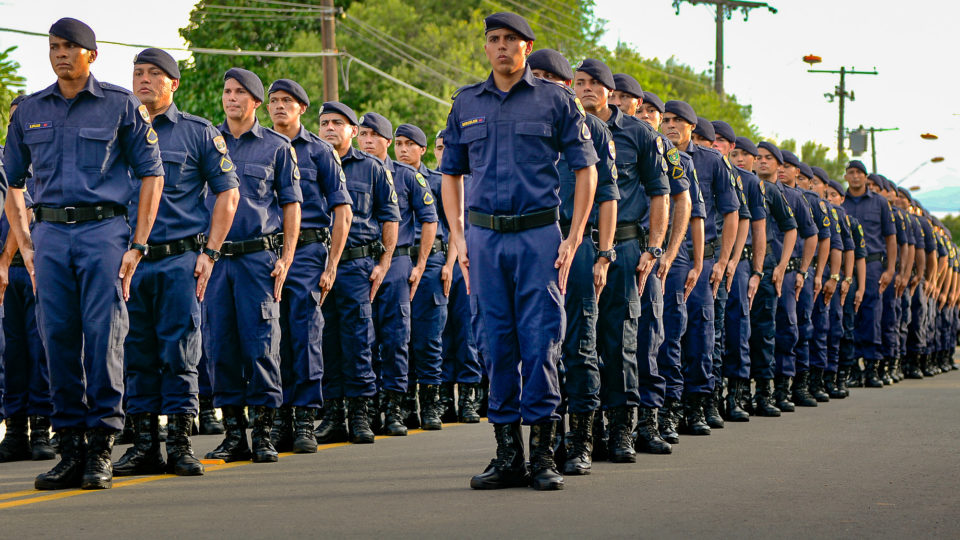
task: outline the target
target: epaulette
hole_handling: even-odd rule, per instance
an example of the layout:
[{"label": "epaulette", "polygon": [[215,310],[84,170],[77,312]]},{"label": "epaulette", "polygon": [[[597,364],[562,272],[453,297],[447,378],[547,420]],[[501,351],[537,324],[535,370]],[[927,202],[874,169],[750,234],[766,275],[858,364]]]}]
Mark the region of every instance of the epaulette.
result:
[{"label": "epaulette", "polygon": [[478,81],[478,82],[460,87],[452,95],[451,99],[454,100],[458,97],[460,93],[469,88],[473,88],[483,84],[484,81]]},{"label": "epaulette", "polygon": [[181,111],[180,113],[182,118],[194,122],[199,123],[205,126],[213,126],[212,122],[205,118],[195,115]]},{"label": "epaulette", "polygon": [[98,83],[103,90],[109,90],[118,92],[129,95],[133,95],[133,93],[125,88],[111,83],[98,81]]},{"label": "epaulette", "polygon": [[261,129],[265,132],[272,135],[277,137],[283,141],[289,144],[290,143],[290,139],[284,135],[270,128],[261,125]]}]

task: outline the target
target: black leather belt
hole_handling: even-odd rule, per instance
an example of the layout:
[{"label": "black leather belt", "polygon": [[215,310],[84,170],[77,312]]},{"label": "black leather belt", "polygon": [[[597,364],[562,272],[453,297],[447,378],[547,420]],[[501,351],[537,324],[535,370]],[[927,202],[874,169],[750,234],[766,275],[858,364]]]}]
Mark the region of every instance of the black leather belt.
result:
[{"label": "black leather belt", "polygon": [[545,226],[559,221],[559,208],[553,208],[548,210],[522,215],[511,215],[503,216],[486,214],[471,210],[468,215],[470,224],[500,232],[517,232]]},{"label": "black leather belt", "polygon": [[[614,235],[613,243],[616,244],[636,239],[639,241],[640,249],[646,249],[648,242],[648,229],[641,226],[635,223],[618,223]],[[599,243],[599,231],[593,230],[592,235],[593,241]]]},{"label": "black leather belt", "polygon": [[182,254],[188,252],[194,252],[199,251],[204,244],[204,239],[202,235],[196,235],[194,236],[162,244],[149,244],[147,254],[143,257],[149,261],[162,259],[168,257]]},{"label": "black leather belt", "polygon": [[246,254],[264,251],[270,249],[278,249],[283,245],[279,235],[269,235],[263,237],[247,240],[235,242],[224,242],[220,251],[223,256],[238,256]]},{"label": "black leather belt", "polygon": [[[741,259],[753,262],[753,253],[754,253],[752,245],[748,244],[744,246],[741,256]],[[766,253],[770,253],[770,246],[768,242],[766,245]]]},{"label": "black leather belt", "polygon": [[870,264],[868,263],[879,261],[883,261],[885,258],[885,254],[881,253],[875,253],[873,254],[869,254],[866,258],[866,263]]},{"label": "black leather belt", "polygon": [[716,251],[716,247],[715,242],[704,242],[704,248],[703,259],[713,259]]},{"label": "black leather belt", "polygon": [[60,208],[39,206],[34,209],[35,217],[38,222],[47,222],[67,224],[72,224],[93,221],[99,221],[119,216],[127,216],[127,208],[123,206],[110,203],[110,204],[91,206],[66,207]]},{"label": "black leather belt", "polygon": [[329,248],[330,238],[331,238],[329,230],[325,227],[320,229],[301,229],[298,241],[298,246],[303,246],[319,242],[322,243]]},{"label": "black leather belt", "polygon": [[378,257],[383,254],[383,245],[378,241],[372,243],[351,248],[344,249],[340,259],[341,262],[349,261],[366,257]]},{"label": "black leather belt", "polygon": [[25,264],[21,254],[18,250],[13,256],[11,260],[10,266],[25,267]]},{"label": "black leather belt", "polygon": [[[448,249],[448,244],[439,238],[435,238],[431,248],[430,254],[431,256],[437,253],[447,253]],[[419,239],[413,246],[410,247],[410,255],[415,261],[419,259],[420,245],[421,240]]]},{"label": "black leather belt", "polygon": [[802,265],[802,257],[794,257],[789,260],[786,268],[786,272],[792,272],[799,271]]},{"label": "black leather belt", "polygon": [[[414,246],[400,246],[396,247],[393,253],[392,257],[405,256],[410,256],[414,251]],[[419,246],[415,248],[419,251]]]}]

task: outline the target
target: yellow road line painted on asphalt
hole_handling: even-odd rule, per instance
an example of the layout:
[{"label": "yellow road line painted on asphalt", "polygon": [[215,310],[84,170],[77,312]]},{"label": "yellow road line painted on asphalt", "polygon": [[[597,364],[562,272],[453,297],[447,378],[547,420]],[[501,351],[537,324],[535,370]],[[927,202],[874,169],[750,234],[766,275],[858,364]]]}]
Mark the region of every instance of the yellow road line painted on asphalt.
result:
[{"label": "yellow road line painted on asphalt", "polygon": [[[0,510],[32,504],[63,499],[80,495],[100,492],[104,490],[85,490],[75,489],[52,492],[34,489],[15,492],[0,494],[0,500],[19,499],[0,503]],[[133,478],[128,480],[114,481],[113,488],[122,488],[177,477],[174,473]],[[253,461],[239,461],[226,463],[221,460],[200,460],[205,463],[213,463],[204,467],[206,473],[224,470],[238,467],[252,465]],[[318,445],[318,452],[346,446],[353,446],[348,442]],[[428,432],[421,429],[408,430],[408,436]],[[279,453],[280,457],[310,454],[296,454],[292,452]],[[460,423],[444,424],[444,428],[465,425]],[[374,439],[394,439],[399,437],[393,437],[382,435]]]}]

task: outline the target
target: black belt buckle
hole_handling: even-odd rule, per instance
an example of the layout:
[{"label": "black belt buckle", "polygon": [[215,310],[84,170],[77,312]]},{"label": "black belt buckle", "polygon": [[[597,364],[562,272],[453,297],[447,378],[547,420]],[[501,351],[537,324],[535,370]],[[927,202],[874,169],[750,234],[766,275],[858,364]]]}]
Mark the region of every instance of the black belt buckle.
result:
[{"label": "black belt buckle", "polygon": [[371,254],[374,258],[374,259],[378,260],[384,255],[386,251],[385,247],[381,241],[378,240],[369,245]]},{"label": "black belt buckle", "polygon": [[73,224],[77,223],[76,207],[65,207],[63,208],[65,219],[64,224]]},{"label": "black belt buckle", "polygon": [[491,223],[493,229],[499,232],[517,232],[519,221],[516,216],[492,216]]}]

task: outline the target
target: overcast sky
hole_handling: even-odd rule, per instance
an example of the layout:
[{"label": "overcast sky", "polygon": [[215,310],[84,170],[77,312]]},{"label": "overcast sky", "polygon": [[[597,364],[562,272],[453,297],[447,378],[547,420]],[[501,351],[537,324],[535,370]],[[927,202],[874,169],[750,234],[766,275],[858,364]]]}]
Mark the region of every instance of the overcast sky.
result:
[{"label": "overcast sky", "polygon": [[[876,68],[879,76],[848,76],[847,88],[855,92],[856,100],[847,104],[846,125],[900,129],[894,132],[877,134],[878,170],[895,182],[905,178],[904,185],[921,186],[918,195],[948,186],[960,186],[960,73],[955,59],[960,2],[916,0],[900,5],[868,0],[770,0],[779,13],[773,14],[763,9],[753,10],[745,23],[739,11],[725,25],[725,90],[753,107],[753,121],[761,132],[779,139],[815,140],[834,149],[836,142],[838,107],[824,98],[839,83],[838,75],[810,74],[802,56],[813,53],[824,58],[818,69],[855,68],[866,72]],[[73,16],[93,26],[98,39],[170,47],[184,47],[177,30],[186,24],[193,0],[166,0],[142,11],[123,0],[0,0],[0,26],[45,33],[58,17]],[[632,44],[642,55],[665,60],[672,56],[699,71],[710,69],[715,53],[713,8],[683,4],[677,16],[670,0],[597,0],[596,15],[608,21],[604,42],[612,47],[619,40]],[[0,50],[19,45],[12,57],[19,62],[29,91],[39,90],[53,82],[44,39],[0,31]],[[129,87],[134,48],[102,44],[94,72],[99,79]],[[938,141],[924,141],[919,136],[926,131],[940,136]],[[934,155],[947,158],[941,164],[928,163]],[[870,151],[860,158],[870,167]],[[178,58],[187,58],[187,53],[171,51]]]}]

